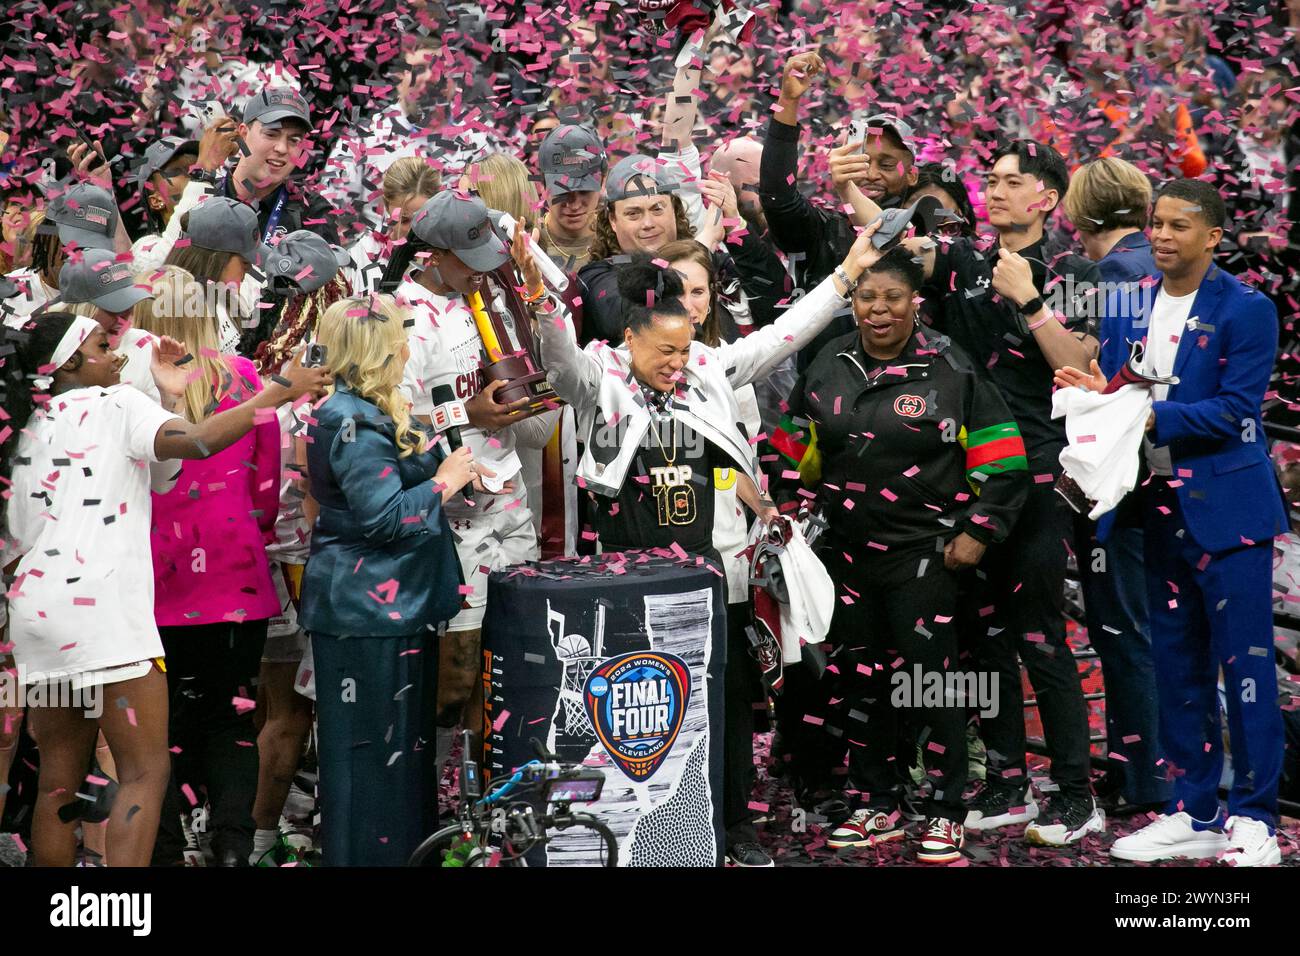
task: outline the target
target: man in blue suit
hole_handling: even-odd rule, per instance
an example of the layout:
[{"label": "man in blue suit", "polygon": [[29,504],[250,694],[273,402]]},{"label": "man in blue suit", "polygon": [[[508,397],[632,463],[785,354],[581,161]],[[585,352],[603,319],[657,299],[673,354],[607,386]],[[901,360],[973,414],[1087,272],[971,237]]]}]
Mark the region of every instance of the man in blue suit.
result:
[{"label": "man in blue suit", "polygon": [[[1118,859],[1148,861],[1179,857],[1218,857],[1237,866],[1275,865],[1281,861],[1275,831],[1284,732],[1275,695],[1271,599],[1271,539],[1286,529],[1286,509],[1265,444],[1259,408],[1276,358],[1278,326],[1272,302],[1213,265],[1227,212],[1217,191],[1205,182],[1180,180],[1162,189],[1152,216],[1151,237],[1155,262],[1163,277],[1149,308],[1136,318],[1126,338],[1147,338],[1143,372],[1179,378],[1177,384],[1156,387],[1143,450],[1152,477],[1141,488],[1146,529],[1147,581],[1154,660],[1158,676],[1161,735],[1175,779],[1174,794],[1164,814],[1142,830],[1116,841],[1110,852]],[[1234,772],[1226,820],[1216,798],[1223,758],[1216,682],[1223,669]],[[1095,362],[1090,375],[1062,368],[1057,382],[1104,388],[1104,377]]]}]

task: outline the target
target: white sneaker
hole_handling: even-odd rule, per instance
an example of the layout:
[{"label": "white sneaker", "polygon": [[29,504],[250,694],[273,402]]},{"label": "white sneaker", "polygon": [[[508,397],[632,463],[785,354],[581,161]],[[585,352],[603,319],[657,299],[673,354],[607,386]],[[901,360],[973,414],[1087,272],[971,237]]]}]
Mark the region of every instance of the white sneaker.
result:
[{"label": "white sneaker", "polygon": [[1216,857],[1229,847],[1227,834],[1218,829],[1198,830],[1194,828],[1192,819],[1188,813],[1182,811],[1169,815],[1162,815],[1139,831],[1116,840],[1109,851],[1116,859],[1139,862],[1152,862],[1158,860],[1180,858],[1199,859]]},{"label": "white sneaker", "polygon": [[1071,798],[1058,793],[1049,798],[1046,813],[1027,825],[1024,835],[1026,841],[1040,846],[1067,847],[1079,842],[1087,834],[1104,832],[1106,827],[1104,811],[1097,807],[1091,794],[1081,797]]},{"label": "white sneaker", "polygon": [[1229,843],[1221,858],[1222,862],[1235,866],[1278,866],[1281,861],[1281,854],[1276,835],[1270,833],[1267,825],[1262,821],[1240,816],[1233,816],[1228,819],[1226,826],[1228,833]]}]

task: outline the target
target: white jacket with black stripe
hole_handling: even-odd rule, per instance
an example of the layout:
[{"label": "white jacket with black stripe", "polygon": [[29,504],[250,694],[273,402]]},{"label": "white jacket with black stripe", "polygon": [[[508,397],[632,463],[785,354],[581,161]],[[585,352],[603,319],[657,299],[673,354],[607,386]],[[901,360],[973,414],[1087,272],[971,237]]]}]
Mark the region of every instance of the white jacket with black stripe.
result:
[{"label": "white jacket with black stripe", "polygon": [[[632,373],[628,347],[593,342],[580,351],[568,313],[557,302],[551,313],[538,316],[542,359],[555,392],[573,407],[585,449],[576,471],[584,488],[609,497],[616,496],[652,419]],[[674,415],[734,459],[757,486],[762,487],[752,436],[745,435],[734,389],[766,377],[791,355],[811,341],[846,304],[829,277],[772,323],[738,340],[712,348],[693,341],[683,374],[685,382],[674,397]]]}]

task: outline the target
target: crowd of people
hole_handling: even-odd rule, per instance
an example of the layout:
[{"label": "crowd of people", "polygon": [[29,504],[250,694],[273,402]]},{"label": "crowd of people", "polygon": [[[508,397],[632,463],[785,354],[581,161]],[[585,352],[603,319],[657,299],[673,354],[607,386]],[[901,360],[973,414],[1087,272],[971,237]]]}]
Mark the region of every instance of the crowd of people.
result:
[{"label": "crowd of people", "polygon": [[[1300,787],[1291,690],[1272,612],[1296,588],[1272,543],[1292,529],[1268,436],[1293,434],[1300,263],[1300,2],[1150,0],[822,3],[336,2],[303,5],[22,0],[14,6],[0,93],[0,313],[2,665],[23,687],[102,695],[104,707],[2,705],[0,811],[30,838],[0,833],[0,855],[45,865],[274,865],[301,857],[281,818],[306,751],[319,767],[319,844],[326,865],[400,865],[438,823],[438,789],[458,728],[483,733],[482,635],[492,571],[539,559],[657,547],[703,557],[726,579],[722,821],[731,864],[772,865],[752,817],[756,720],[773,711],[770,772],[828,819],[827,844],[838,849],[912,838],[919,863],[958,861],[969,831],[1002,831],[1067,851],[1126,815],[1148,821],[1108,846],[1117,861],[1211,858],[1241,866],[1278,865],[1279,788]],[[785,516],[823,528],[816,550],[836,589],[825,650],[787,668],[777,693],[751,655],[750,526]],[[1068,429],[1053,407],[1058,389],[1110,392],[1137,376],[1150,401],[1134,489],[1096,521],[1060,494]],[[1088,713],[1065,603],[1072,565],[1105,684],[1107,770],[1093,773]],[[953,693],[900,707],[890,677],[987,675],[988,701]],[[1022,667],[1041,718],[1048,776],[1030,780]],[[40,776],[25,792],[6,784],[23,739]],[[205,858],[193,825],[201,807],[210,841]],[[106,823],[92,811],[111,781]]]}]

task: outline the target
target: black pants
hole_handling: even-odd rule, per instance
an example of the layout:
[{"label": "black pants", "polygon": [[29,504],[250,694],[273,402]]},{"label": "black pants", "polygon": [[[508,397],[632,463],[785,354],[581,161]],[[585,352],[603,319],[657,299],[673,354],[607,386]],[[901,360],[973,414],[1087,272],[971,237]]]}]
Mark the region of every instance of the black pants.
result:
[{"label": "black pants", "polygon": [[[1023,788],[1026,784],[1024,701],[1018,659],[1023,660],[1036,695],[1051,765],[1050,776],[1065,795],[1080,796],[1089,793],[1089,740],[1088,717],[1077,665],[1065,640],[1064,583],[1067,559],[1066,542],[1073,538],[1072,513],[1048,483],[1033,484],[1012,536],[986,553],[962,617],[978,668],[998,674],[997,715],[981,717],[981,733],[988,752],[988,781],[997,785]],[[1031,467],[1031,473],[1047,470]]]},{"label": "black pants", "polygon": [[757,841],[749,805],[754,782],[753,742],[755,705],[761,705],[766,697],[757,663],[750,653],[746,627],[751,622],[748,604],[727,606],[727,652],[724,681],[724,715],[723,756],[724,768],[723,821],[729,843]]},{"label": "black pants", "polygon": [[154,865],[174,865],[181,862],[185,842],[179,816],[190,815],[195,805],[182,787],[202,803],[201,789],[206,789],[210,810],[207,826],[212,835],[212,848],[219,862],[227,858],[243,866],[251,852],[255,825],[251,814],[258,785],[259,757],[253,707],[236,707],[234,699],[253,701],[269,622],[259,621],[159,628],[165,654],[170,701],[169,742],[173,749],[171,785],[165,797],[153,859]]},{"label": "black pants", "polygon": [[967,777],[965,689],[974,683],[959,678],[957,627],[959,576],[944,567],[942,555],[927,547],[879,554],[856,548],[848,561],[841,546],[830,548],[826,566],[836,584],[836,606],[830,631],[842,649],[836,658],[845,697],[841,726],[848,746],[850,786],[862,792],[868,807],[890,811],[896,809],[905,769],[913,763],[914,749],[900,750],[899,742],[919,741],[935,787],[925,813],[958,821],[965,817],[962,795]]},{"label": "black pants", "polygon": [[428,631],[403,637],[339,637],[323,634],[311,635],[316,675],[323,855],[326,866],[403,866],[417,846],[437,828],[436,698],[439,639]]}]

